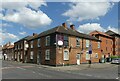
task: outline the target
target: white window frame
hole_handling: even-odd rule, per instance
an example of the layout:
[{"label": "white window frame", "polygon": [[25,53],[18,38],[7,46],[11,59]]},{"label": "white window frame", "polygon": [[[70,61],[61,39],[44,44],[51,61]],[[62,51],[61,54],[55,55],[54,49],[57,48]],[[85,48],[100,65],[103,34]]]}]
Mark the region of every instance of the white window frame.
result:
[{"label": "white window frame", "polygon": [[90,60],[90,56],[89,51],[86,51],[86,60]]},{"label": "white window frame", "polygon": [[90,40],[86,40],[86,47],[88,48],[90,44]]},{"label": "white window frame", "polygon": [[21,42],[21,49],[23,49],[23,44]]},{"label": "white window frame", "polygon": [[31,51],[30,54],[30,59],[33,59],[34,57],[33,51]]},{"label": "white window frame", "polygon": [[21,57],[20,55],[21,59],[23,59],[23,56],[21,51]]},{"label": "white window frame", "polygon": [[39,48],[40,46],[40,40],[42,39],[39,38],[37,44]]},{"label": "white window frame", "polygon": [[76,46],[79,46],[81,45],[79,44],[80,45],[77,44],[77,40],[80,44],[80,40],[81,39],[77,37],[76,40]]},{"label": "white window frame", "polygon": [[48,48],[45,52],[45,60],[50,60],[50,50]]},{"label": "white window frame", "polygon": [[[49,46],[50,45],[50,36],[46,36],[46,46]],[[49,40],[48,39],[49,38]],[[49,42],[48,42],[49,41]]]},{"label": "white window frame", "polygon": [[[64,50],[64,54],[63,52],[64,56],[63,54],[63,60],[69,60],[69,51],[68,50]],[[68,54],[65,53],[66,51],[67,53]]]},{"label": "white window frame", "polygon": [[20,45],[18,43],[18,49],[20,49]]},{"label": "white window frame", "polygon": [[34,40],[30,41],[30,47],[33,48],[33,41]]},{"label": "white window frame", "polygon": [[102,47],[100,46],[100,42],[98,42],[98,48]]}]

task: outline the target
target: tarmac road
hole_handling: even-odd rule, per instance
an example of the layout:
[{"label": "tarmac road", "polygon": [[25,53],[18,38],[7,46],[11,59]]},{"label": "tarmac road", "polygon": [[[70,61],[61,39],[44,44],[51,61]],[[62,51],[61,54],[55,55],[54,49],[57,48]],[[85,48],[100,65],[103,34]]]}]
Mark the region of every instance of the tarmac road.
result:
[{"label": "tarmac road", "polygon": [[[5,79],[118,79],[118,65],[114,65],[108,64],[107,67],[102,68],[84,68],[85,66],[82,67],[82,65],[80,66],[69,66],[74,69],[71,70],[70,69],[69,71],[69,67],[65,66],[64,68],[68,68],[68,69],[68,70],[61,69],[64,67],[54,67],[41,65],[31,64],[21,63],[9,61],[2,61],[2,78]],[[74,68],[78,67],[77,68],[81,67],[85,69],[78,70],[80,69],[75,69]],[[102,67],[102,65],[100,66]]]}]

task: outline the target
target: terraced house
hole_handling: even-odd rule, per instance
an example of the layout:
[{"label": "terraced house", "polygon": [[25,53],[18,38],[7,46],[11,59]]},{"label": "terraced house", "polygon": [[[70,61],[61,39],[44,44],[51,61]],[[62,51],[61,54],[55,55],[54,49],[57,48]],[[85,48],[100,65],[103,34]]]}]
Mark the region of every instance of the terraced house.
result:
[{"label": "terraced house", "polygon": [[[101,41],[97,39],[97,38],[86,34],[80,33],[77,31],[75,29],[74,25],[71,25],[70,28],[64,23],[60,26],[58,26],[49,30],[43,32],[33,37],[29,40],[28,41],[29,46],[28,49],[27,62],[34,63],[44,64],[49,65],[57,66],[62,65],[69,65],[78,64],[78,65],[82,63],[89,63],[87,62],[91,59],[93,63],[97,62],[98,63],[101,57],[100,58],[101,51],[96,49],[99,47],[98,46],[98,42],[102,42]],[[89,54],[90,50],[89,52],[90,49],[92,50],[91,55]],[[91,48],[90,47],[91,45]]]},{"label": "terraced house", "polygon": [[109,30],[106,32],[105,33],[113,37],[113,55],[116,56],[120,56],[119,52],[120,54],[120,34],[118,34],[110,30]]},{"label": "terraced house", "polygon": [[24,62],[22,63],[27,62],[28,46],[28,41],[31,37],[32,39],[32,36],[27,36],[19,40],[14,43],[14,60],[20,62]]},{"label": "terraced house", "polygon": [[14,56],[14,45],[11,44],[11,42],[6,43],[4,46],[3,44],[2,50],[3,56],[3,60],[13,60]]},{"label": "terraced house", "polygon": [[103,62],[107,61],[108,63],[110,60],[110,58],[113,54],[114,56],[113,49],[113,37],[109,35],[104,33],[105,32],[96,31],[96,30],[92,32],[91,31],[90,35],[95,37],[99,39],[100,41],[101,39],[101,43],[99,43],[99,49],[97,50],[101,50],[101,61]]},{"label": "terraced house", "polygon": [[[120,35],[111,31],[110,30],[104,33],[99,31],[94,31],[89,34],[90,35],[81,33],[76,30],[75,29],[74,25],[70,25],[70,27],[67,26],[66,23],[61,24],[63,25],[58,26],[43,32],[39,34],[33,33],[33,35],[31,36],[27,36],[21,39],[14,43],[14,46],[8,46],[8,44],[4,45],[3,48],[3,52],[5,55],[6,53],[8,57],[5,57],[5,59],[16,60],[14,61],[32,63],[40,64],[57,66],[64,65],[80,65],[80,64],[92,62],[93,63],[105,62],[105,61],[109,62],[111,60],[110,57],[113,56],[118,56],[119,51],[120,47],[119,48],[120,41],[119,43],[120,37]],[[7,49],[9,48],[10,50]],[[12,49],[12,53],[11,51]],[[8,52],[9,50],[9,54]]]}]

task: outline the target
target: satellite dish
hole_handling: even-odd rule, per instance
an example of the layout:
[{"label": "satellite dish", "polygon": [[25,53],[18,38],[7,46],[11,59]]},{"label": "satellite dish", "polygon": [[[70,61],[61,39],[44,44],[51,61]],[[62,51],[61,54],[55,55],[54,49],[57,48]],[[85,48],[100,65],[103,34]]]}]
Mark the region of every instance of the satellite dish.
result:
[{"label": "satellite dish", "polygon": [[59,40],[58,43],[58,45],[62,46],[63,45],[63,41]]}]

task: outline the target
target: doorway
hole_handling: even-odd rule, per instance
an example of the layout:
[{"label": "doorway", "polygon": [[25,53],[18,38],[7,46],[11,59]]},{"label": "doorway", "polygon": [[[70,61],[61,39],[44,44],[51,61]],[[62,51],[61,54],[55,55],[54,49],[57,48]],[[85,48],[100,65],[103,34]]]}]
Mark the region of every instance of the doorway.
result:
[{"label": "doorway", "polygon": [[76,59],[77,57],[77,65],[80,65],[80,54],[77,54]]},{"label": "doorway", "polygon": [[41,56],[40,58],[41,54],[41,51],[38,51],[37,58],[37,64],[41,64]]}]

